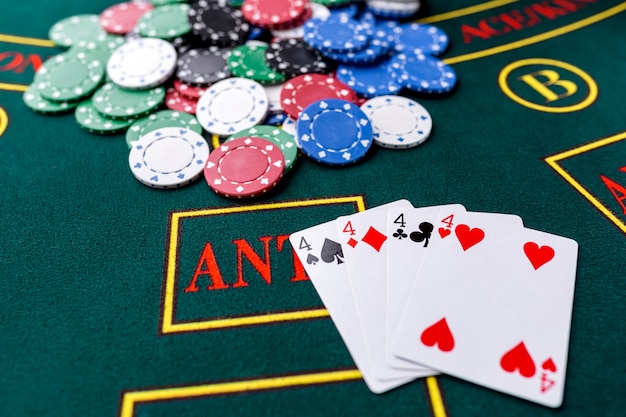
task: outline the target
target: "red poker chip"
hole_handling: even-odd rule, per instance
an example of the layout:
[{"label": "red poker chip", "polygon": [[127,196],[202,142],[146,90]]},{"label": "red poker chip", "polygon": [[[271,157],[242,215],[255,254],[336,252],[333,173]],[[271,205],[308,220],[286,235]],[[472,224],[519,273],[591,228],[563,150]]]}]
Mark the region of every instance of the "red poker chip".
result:
[{"label": "red poker chip", "polygon": [[102,28],[108,33],[121,35],[131,32],[135,27],[141,16],[154,8],[149,2],[126,2],[114,5],[104,10],[99,17],[99,21]]},{"label": "red poker chip", "polygon": [[180,111],[191,114],[196,114],[197,100],[191,99],[184,96],[180,94],[177,90],[173,88],[169,88],[166,93],[165,100],[165,104],[168,109],[176,111]]},{"label": "red poker chip", "polygon": [[281,106],[285,112],[293,119],[297,119],[302,111],[306,107],[314,102],[324,99],[333,99],[337,98],[349,101],[353,103],[357,103],[357,95],[349,86],[329,75],[315,74],[305,74],[296,77],[285,83],[281,91],[280,98]]},{"label": "red poker chip", "polygon": [[194,100],[198,100],[206,91],[209,87],[198,87],[187,84],[177,79],[175,79],[173,83],[174,88],[184,97],[190,99]]},{"label": "red poker chip", "polygon": [[304,11],[301,16],[290,22],[284,24],[274,25],[269,26],[268,29],[280,31],[293,29],[301,26],[305,24],[313,15],[313,9],[310,3],[306,3]]},{"label": "red poker chip", "polygon": [[235,139],[228,140],[217,148],[210,154],[204,169],[205,178],[209,186],[217,193],[226,197],[239,198],[246,198],[260,195],[270,190],[278,183],[284,171],[284,155],[277,144],[258,137],[243,137]]},{"label": "red poker chip", "polygon": [[294,21],[298,20],[305,12],[306,6],[309,0],[244,0],[241,8],[244,18],[253,24],[266,28],[275,28],[279,26],[287,25]]}]

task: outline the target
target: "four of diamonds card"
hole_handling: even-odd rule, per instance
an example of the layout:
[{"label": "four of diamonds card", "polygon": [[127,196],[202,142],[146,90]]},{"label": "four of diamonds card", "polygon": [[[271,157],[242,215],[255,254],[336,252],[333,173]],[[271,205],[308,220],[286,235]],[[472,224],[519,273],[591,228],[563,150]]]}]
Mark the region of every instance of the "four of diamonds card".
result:
[{"label": "four of diamonds card", "polygon": [[371,392],[382,393],[417,378],[443,373],[493,389],[551,407],[559,407],[563,398],[576,271],[578,245],[574,240],[524,227],[522,219],[514,215],[470,212],[459,204],[414,208],[408,200],[400,200],[300,231],[289,236],[291,242]]}]

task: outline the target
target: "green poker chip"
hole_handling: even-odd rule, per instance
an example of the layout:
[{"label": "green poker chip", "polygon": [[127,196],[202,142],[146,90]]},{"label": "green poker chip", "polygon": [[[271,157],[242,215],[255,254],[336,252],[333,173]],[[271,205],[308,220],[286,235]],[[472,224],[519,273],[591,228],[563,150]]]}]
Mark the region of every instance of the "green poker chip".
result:
[{"label": "green poker chip", "polygon": [[155,37],[163,39],[171,39],[185,35],[191,31],[191,27],[188,20],[189,4],[167,4],[153,9],[142,16],[137,23],[138,32],[141,36],[148,37]]},{"label": "green poker chip", "polygon": [[54,101],[62,102],[77,101],[92,94],[103,81],[105,72],[104,65],[100,60],[91,56],[80,53],[74,54],[64,53],[56,56],[46,61],[36,73],[34,82],[37,86],[42,97]]},{"label": "green poker chip", "polygon": [[113,119],[130,119],[144,116],[152,112],[162,104],[165,96],[165,89],[161,87],[145,90],[126,90],[119,87],[112,83],[107,83],[94,93],[93,99],[93,103],[98,112],[105,117]]},{"label": "green poker chip", "polygon": [[105,67],[113,51],[126,43],[126,39],[121,36],[107,34],[105,37],[97,40],[88,41],[82,40],[73,45],[67,53],[72,54],[81,54],[88,55],[102,62],[103,67]]},{"label": "green poker chip", "polygon": [[262,84],[275,84],[285,82],[285,76],[273,70],[266,62],[265,55],[268,45],[266,44],[249,44],[241,45],[232,49],[227,61],[229,69],[234,76],[246,78],[254,80]]},{"label": "green poker chip", "polygon": [[293,166],[297,158],[298,148],[294,139],[291,135],[280,128],[274,126],[260,125],[242,130],[228,137],[226,142],[233,139],[245,137],[256,137],[268,140],[277,144],[283,153],[285,164],[285,172],[288,172]]},{"label": "green poker chip", "polygon": [[100,41],[106,39],[107,33],[101,27],[99,21],[99,16],[94,14],[84,14],[82,15],[77,15],[66,18],[54,24],[49,31],[49,38],[56,44],[63,47],[70,47],[81,41]]},{"label": "green poker chip", "polygon": [[35,84],[30,84],[23,95],[23,100],[27,107],[36,112],[44,114],[57,114],[66,113],[74,109],[80,102],[55,102],[48,100],[41,96],[39,90]]},{"label": "green poker chip", "polygon": [[312,2],[320,4],[326,6],[330,7],[334,7],[346,5],[352,1],[350,0],[312,0]]},{"label": "green poker chip", "polygon": [[146,117],[137,120],[128,128],[126,135],[126,139],[129,149],[132,148],[133,144],[143,136],[151,132],[162,128],[177,127],[187,129],[202,135],[202,128],[195,117],[190,114],[182,112],[168,110],[164,110],[152,114]]},{"label": "green poker chip", "polygon": [[151,3],[154,7],[158,7],[166,5],[175,4],[184,3],[188,2],[185,0],[152,0]]},{"label": "green poker chip", "polygon": [[113,134],[124,131],[134,120],[115,120],[104,117],[98,112],[93,104],[92,100],[87,100],[79,104],[75,111],[75,118],[79,125],[84,129],[90,132],[100,134]]}]

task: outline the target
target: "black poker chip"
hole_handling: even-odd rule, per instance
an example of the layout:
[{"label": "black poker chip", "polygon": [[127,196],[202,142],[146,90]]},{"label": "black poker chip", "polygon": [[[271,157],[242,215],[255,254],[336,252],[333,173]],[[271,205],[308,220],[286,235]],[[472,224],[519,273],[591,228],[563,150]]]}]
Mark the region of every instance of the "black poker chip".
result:
[{"label": "black poker chip", "polygon": [[206,86],[231,76],[228,66],[227,60],[231,50],[230,48],[221,48],[213,46],[206,48],[196,48],[188,50],[180,55],[177,62],[177,70],[176,74],[177,78],[185,83],[196,86]]},{"label": "black poker chip", "polygon": [[189,22],[192,28],[192,34],[203,42],[218,46],[234,46],[242,44],[246,41],[250,28],[249,24],[244,19],[241,11],[230,6],[226,0],[200,0],[191,4],[188,14]]},{"label": "black poker chip", "polygon": [[332,70],[332,66],[330,62],[315,49],[305,44],[302,40],[294,39],[278,40],[270,44],[266,51],[265,58],[269,66],[276,71],[288,77],[295,77],[299,75],[310,73],[327,73]]}]

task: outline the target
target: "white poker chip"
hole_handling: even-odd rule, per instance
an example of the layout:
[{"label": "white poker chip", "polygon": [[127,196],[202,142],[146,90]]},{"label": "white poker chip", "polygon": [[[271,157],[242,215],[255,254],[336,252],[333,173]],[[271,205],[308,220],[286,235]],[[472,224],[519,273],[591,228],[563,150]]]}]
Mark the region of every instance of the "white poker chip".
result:
[{"label": "white poker chip", "polygon": [[142,89],[155,87],[165,82],[174,72],[176,68],[177,58],[176,50],[169,42],[156,38],[142,38],[126,43],[114,51],[107,64],[107,74],[112,81],[121,87],[131,89]]},{"label": "white poker chip", "polygon": [[256,125],[262,123],[268,113],[269,105],[268,96],[263,86],[255,81],[249,79],[236,77],[220,81],[212,85],[201,97],[198,102],[196,116],[201,125],[207,132],[221,136],[227,136]]},{"label": "white poker chip", "polygon": [[129,166],[134,176],[142,183],[150,187],[163,189],[176,188],[189,184],[199,177],[202,173],[209,154],[209,146],[205,139],[199,134],[191,130],[178,127],[168,127],[155,130],[143,136],[133,144],[129,156]]},{"label": "white poker chip", "polygon": [[280,95],[283,87],[285,83],[280,84],[268,85],[263,86],[268,97],[269,111],[271,113],[280,113],[283,111],[280,102]]},{"label": "white poker chip", "polygon": [[384,148],[404,149],[418,146],[427,140],[432,130],[432,119],[428,111],[419,103],[411,99],[400,96],[385,95],[370,99],[361,105],[361,109],[371,121],[374,133],[373,139],[376,144]]},{"label": "white poker chip", "polygon": [[301,149],[301,145],[297,134],[297,124],[296,120],[295,120],[290,117],[286,117],[286,118],[281,127],[282,129],[293,137],[296,144],[299,149]]}]

